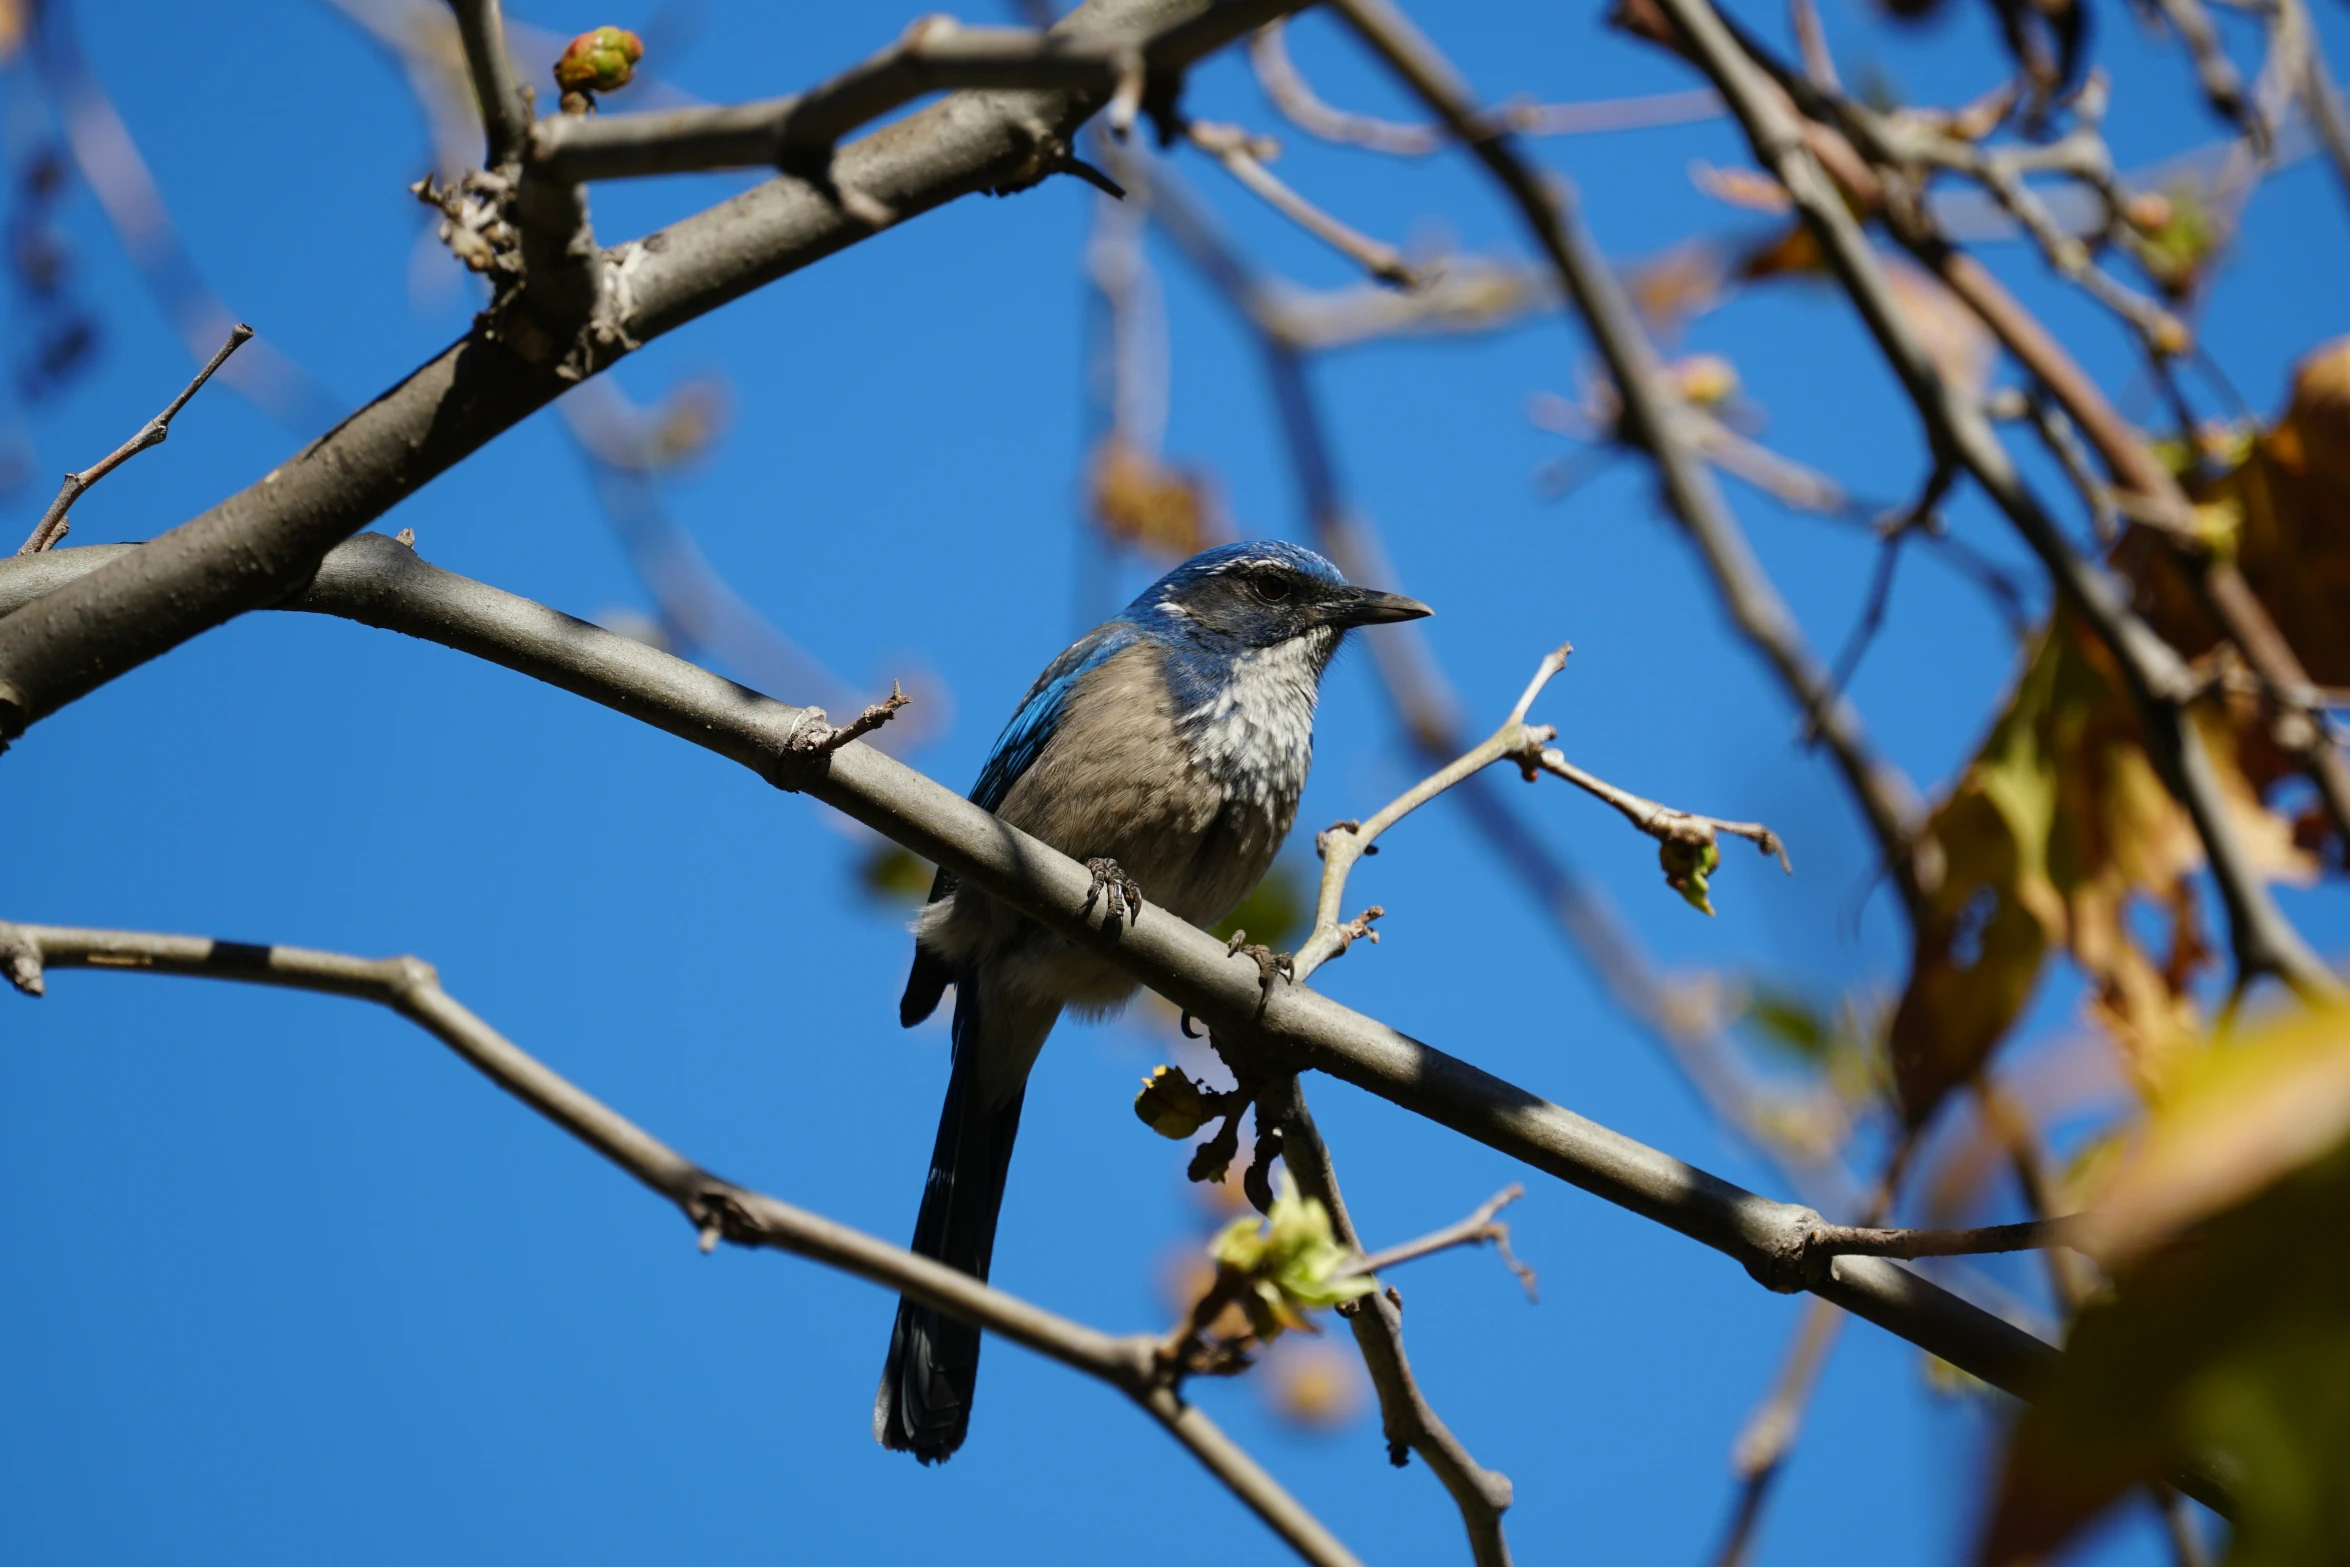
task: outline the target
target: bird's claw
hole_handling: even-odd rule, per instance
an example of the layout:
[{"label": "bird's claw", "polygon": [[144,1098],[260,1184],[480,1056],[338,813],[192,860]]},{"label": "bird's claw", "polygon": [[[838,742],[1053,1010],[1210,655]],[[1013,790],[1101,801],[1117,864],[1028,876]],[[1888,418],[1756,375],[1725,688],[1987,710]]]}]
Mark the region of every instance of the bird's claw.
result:
[{"label": "bird's claw", "polygon": [[1294,954],[1287,952],[1275,953],[1265,945],[1246,942],[1246,930],[1235,930],[1227,942],[1227,956],[1242,955],[1252,959],[1259,968],[1260,1005],[1269,1000],[1276,979],[1294,979]]},{"label": "bird's claw", "polygon": [[1098,900],[1105,904],[1105,922],[1118,921],[1130,927],[1138,923],[1143,904],[1143,895],[1138,883],[1112,858],[1096,857],[1086,862],[1093,879],[1082,910],[1089,917]]}]

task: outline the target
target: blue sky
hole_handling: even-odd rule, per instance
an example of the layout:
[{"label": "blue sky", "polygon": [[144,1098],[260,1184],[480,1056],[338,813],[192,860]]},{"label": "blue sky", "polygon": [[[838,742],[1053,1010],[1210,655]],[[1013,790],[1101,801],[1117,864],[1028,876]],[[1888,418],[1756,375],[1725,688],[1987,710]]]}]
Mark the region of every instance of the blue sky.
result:
[{"label": "blue sky", "polygon": [[[677,1217],[393,1017],[341,1001],[173,981],[69,972],[41,1003],[0,1003],[0,1556],[28,1561],[773,1560],[1279,1562],[1282,1548],[1115,1394],[1015,1349],[992,1347],[971,1445],[935,1472],[875,1448],[866,1421],[892,1303],[876,1288],[776,1255],[700,1255]],[[820,808],[638,725],[445,650],[307,616],[254,616],[207,636],[44,722],[0,763],[0,806],[16,823],[0,918],[172,930],[431,959],[453,993],[520,1043],[713,1169],[893,1239],[909,1230],[947,1065],[944,1030],[898,1031],[904,917],[857,895],[858,842]],[[1033,673],[1087,623],[1075,513],[1083,441],[1080,253],[1093,195],[1070,181],[933,213],[657,342],[617,372],[638,399],[707,373],[731,387],[729,433],[665,499],[744,597],[849,680],[938,671],[957,716],[909,760],[961,788]],[[1531,393],[1571,390],[1586,350],[1573,326],[1549,317],[1483,339],[1350,349],[1317,366],[1349,490],[1386,533],[1400,587],[1437,606],[1426,637],[1477,718],[1498,720],[1540,654],[1565,636],[1579,651],[1539,707],[1576,759],[1646,795],[1780,828],[1799,874],[1732,852],[1707,922],[1659,884],[1651,845],[1590,800],[1544,785],[1520,803],[1672,968],[1741,967],[1820,994],[1900,981],[1904,944],[1830,770],[1795,747],[1789,707],[1732,637],[1643,472],[1621,463],[1559,503],[1531,481],[1560,445],[1524,417]],[[1541,1304],[1481,1255],[1422,1262],[1404,1279],[1410,1353],[1434,1402],[1482,1460],[1515,1479],[1518,1559],[1695,1562],[1727,1506],[1726,1453],[1797,1315],[1722,1258],[1540,1176],[1511,1216]],[[84,0],[80,31],[213,287],[346,404],[373,396],[465,328],[470,293],[414,288],[424,127],[388,57],[317,0],[196,8]],[[1445,807],[1402,827],[1355,885],[1389,909],[1384,935],[1317,981],[1350,1003],[1610,1125],[1768,1191],[1776,1178],[1717,1128]],[[1172,1051],[1164,1020],[1140,1009],[1124,1023],[1060,1029],[1033,1084],[995,1271],[1002,1286],[1114,1330],[1159,1326],[1162,1257],[1201,1224],[1174,1151],[1128,1113],[1135,1078]],[[1914,1350],[1864,1325],[1846,1334],[1774,1509],[1761,1560],[1810,1560],[1865,1496],[1872,1560],[1960,1560],[1987,1423],[1927,1393]],[[438,564],[583,615],[644,601],[552,414],[536,418],[386,516]],[[1925,469],[1910,411],[1836,297],[1792,288],[1745,298],[1689,338],[1736,361],[1777,445],[1873,497],[1907,494]],[[2300,351],[2350,328],[2344,193],[2308,161],[2265,187],[2203,323],[2228,377],[2266,411]],[[1972,588],[1914,560],[1854,694],[1887,752],[1929,786],[1968,754],[2011,672],[2010,641]],[[1161,254],[1174,344],[1170,455],[1210,467],[1245,534],[1303,533],[1251,348],[1175,258]],[[161,406],[189,366],[86,192],[62,209],[79,293],[104,319],[94,367],[28,419],[41,473],[88,463]],[[1386,1468],[1374,1420],[1310,1437],[1271,1420],[1245,1383],[1199,1397],[1371,1562],[1463,1559],[1456,1518],[1430,1476]],[[1566,100],[1689,86],[1687,73],[1602,29],[1595,8],[1494,0],[1419,15],[1482,93]],[[1521,1173],[1497,1155],[1334,1083],[1314,1098],[1367,1236],[1384,1243],[1445,1223]],[[1688,162],[1745,163],[1733,126],[1716,123],[1541,145],[1615,258],[1747,224],[1691,187]],[[218,386],[75,512],[75,544],[150,537],[263,474],[297,438]],[[708,3],[692,40],[652,66],[708,100],[769,96],[817,80],[895,37],[909,13],[864,1],[819,9]],[[1460,159],[1386,161],[1285,138],[1284,175],[1369,232],[1524,253],[1513,217]],[[2120,82],[2111,128],[2125,166],[2214,139],[2184,56],[2103,4],[2097,48]],[[1852,536],[1734,491],[1740,517],[1818,645],[1832,650],[1860,603],[1871,559]],[[1363,814],[1409,781],[1360,654],[1332,674],[1303,823]],[[1955,102],[1997,79],[1987,11],[1894,35],[1851,0],[1826,5],[1849,69],[1872,59],[1913,97]],[[2127,341],[2009,245],[1994,260],[2113,388],[2132,380]],[[1266,266],[1327,286],[1347,269],[1191,161],[1185,170]],[[1293,47],[1330,98],[1400,113],[1398,98],[1325,21],[1307,20]],[[715,179],[597,190],[599,232],[627,238],[735,188]],[[1279,131],[1238,61],[1218,60],[1193,85],[1198,112]],[[556,33],[646,17],[642,0],[591,11],[517,0],[511,12]],[[2338,894],[2290,899],[2329,957],[2350,948]],[[2019,554],[1971,495],[1952,524],[1991,553]],[[2158,1560],[2142,1520],[2108,1537],[2102,1560]],[[2072,995],[2052,986],[2034,1033],[2071,1031]],[[2316,16],[2335,61],[2350,60],[2350,11]],[[4,504],[21,532],[47,499],[37,482]]]}]

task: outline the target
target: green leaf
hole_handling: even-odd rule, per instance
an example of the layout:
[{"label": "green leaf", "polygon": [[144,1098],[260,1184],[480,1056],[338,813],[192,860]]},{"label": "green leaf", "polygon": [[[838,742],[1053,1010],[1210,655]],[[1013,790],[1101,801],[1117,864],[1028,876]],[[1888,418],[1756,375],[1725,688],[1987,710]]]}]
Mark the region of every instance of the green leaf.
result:
[{"label": "green leaf", "polygon": [[1693,907],[1711,917],[1715,912],[1710,902],[1708,879],[1719,863],[1719,850],[1714,842],[1690,843],[1675,839],[1660,840],[1659,858],[1667,882]]},{"label": "green leaf", "polygon": [[1354,1254],[1336,1242],[1328,1211],[1316,1198],[1301,1196],[1287,1169],[1280,1172],[1274,1202],[1262,1222],[1246,1214],[1225,1227],[1211,1243],[1210,1254],[1222,1267],[1248,1277],[1252,1291],[1241,1299],[1259,1338],[1269,1339],[1285,1329],[1311,1329],[1303,1311],[1333,1306],[1371,1293],[1376,1286],[1370,1277],[1345,1272]]}]

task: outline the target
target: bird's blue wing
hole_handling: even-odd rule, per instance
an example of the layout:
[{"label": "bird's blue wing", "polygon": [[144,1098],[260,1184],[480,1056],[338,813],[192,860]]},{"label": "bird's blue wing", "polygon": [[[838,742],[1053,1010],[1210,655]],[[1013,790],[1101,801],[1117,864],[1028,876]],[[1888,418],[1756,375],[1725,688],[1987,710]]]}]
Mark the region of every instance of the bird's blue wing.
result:
[{"label": "bird's blue wing", "polygon": [[1013,785],[1041,753],[1059,727],[1071,693],[1085,674],[1138,640],[1139,631],[1125,620],[1112,620],[1093,630],[1058,657],[1039,677],[999,737],[968,798],[990,811],[998,809]]}]

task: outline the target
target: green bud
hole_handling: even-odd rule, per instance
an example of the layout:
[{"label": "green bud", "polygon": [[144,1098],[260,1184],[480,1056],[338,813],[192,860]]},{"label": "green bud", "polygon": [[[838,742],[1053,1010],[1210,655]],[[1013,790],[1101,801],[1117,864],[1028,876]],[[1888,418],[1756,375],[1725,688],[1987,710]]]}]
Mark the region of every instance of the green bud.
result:
[{"label": "green bud", "polygon": [[625,29],[605,25],[575,37],[565,48],[554,67],[554,80],[566,91],[608,92],[627,85],[644,53],[640,37]]},{"label": "green bud", "polygon": [[1690,905],[1710,917],[1715,913],[1709,898],[1708,878],[1719,864],[1719,850],[1713,841],[1694,842],[1668,838],[1660,842],[1659,859],[1667,881]]}]

